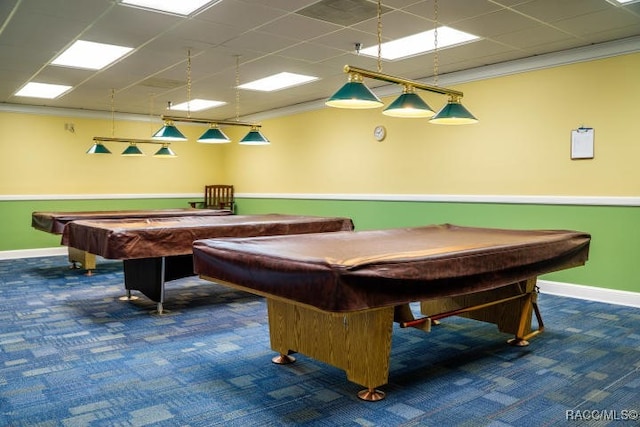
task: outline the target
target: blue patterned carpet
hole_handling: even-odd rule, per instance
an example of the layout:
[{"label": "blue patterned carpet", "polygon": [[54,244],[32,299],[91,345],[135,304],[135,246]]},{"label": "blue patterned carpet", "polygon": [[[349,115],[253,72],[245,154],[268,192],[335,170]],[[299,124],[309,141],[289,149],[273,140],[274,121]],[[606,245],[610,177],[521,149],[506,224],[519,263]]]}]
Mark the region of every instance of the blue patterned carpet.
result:
[{"label": "blue patterned carpet", "polygon": [[280,426],[291,425],[338,426],[574,426],[639,425],[640,421],[631,419],[640,412],[640,310],[541,294],[540,303],[547,330],[523,349],[505,345],[506,336],[493,325],[459,318],[446,319],[429,334],[413,329],[394,329],[390,383],[381,388],[388,393],[385,400],[373,403],[360,401],[356,396],[361,387],[346,380],[344,372],[299,354],[295,364],[287,366],[272,365],[264,299],[194,278],[169,282],[165,307],[171,313],[161,316],[150,314],[156,305],[143,297],[134,302],[119,301],[124,292],[121,262],[100,260],[95,276],[86,277],[81,270],[69,270],[66,256],[0,261],[0,426]]}]

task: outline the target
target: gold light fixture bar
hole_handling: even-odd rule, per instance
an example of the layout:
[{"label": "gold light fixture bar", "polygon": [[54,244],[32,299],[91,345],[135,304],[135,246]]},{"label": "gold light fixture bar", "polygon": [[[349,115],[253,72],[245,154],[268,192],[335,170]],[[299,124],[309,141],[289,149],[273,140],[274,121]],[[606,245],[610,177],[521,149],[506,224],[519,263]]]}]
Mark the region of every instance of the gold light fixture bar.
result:
[{"label": "gold light fixture bar", "polygon": [[93,142],[117,142],[124,143],[143,144],[147,143],[148,144],[154,144],[165,145],[168,143],[156,140],[146,139],[121,138],[119,137],[93,137]]},{"label": "gold light fixture bar", "polygon": [[216,120],[187,117],[172,116],[162,115],[161,118],[163,121],[184,122],[190,123],[209,124],[215,124],[225,126],[243,126],[257,128],[261,128],[261,125],[253,123],[237,121],[227,120]]},{"label": "gold light fixture bar", "polygon": [[[217,120],[163,115],[161,118],[167,127],[167,123],[179,122],[183,122],[203,124],[208,124],[211,128],[203,134],[198,140],[198,142],[207,143],[223,143],[230,142],[227,136],[220,132],[217,126],[241,126],[250,127],[250,130],[246,136],[242,138],[240,144],[247,145],[266,145],[270,144],[269,140],[259,132],[261,125],[256,123],[242,122],[238,120]],[[216,135],[209,135],[214,128],[218,131]]]},{"label": "gold light fixture bar", "polygon": [[344,73],[353,73],[361,75],[361,76],[383,81],[405,85],[409,85],[417,89],[428,91],[450,96],[456,99],[459,99],[463,97],[463,92],[438,86],[435,86],[408,79],[394,76],[380,72],[363,69],[349,65],[344,65]]},{"label": "gold light fixture bar", "polygon": [[97,136],[93,137],[94,145],[89,149],[88,154],[112,154],[103,144],[105,142],[109,142],[128,143],[129,145],[120,155],[128,157],[137,156],[144,156],[144,153],[136,146],[139,144],[155,144],[163,146],[152,156],[159,158],[173,158],[177,157],[170,147],[170,142],[147,139],[126,138],[116,137],[104,137]]}]

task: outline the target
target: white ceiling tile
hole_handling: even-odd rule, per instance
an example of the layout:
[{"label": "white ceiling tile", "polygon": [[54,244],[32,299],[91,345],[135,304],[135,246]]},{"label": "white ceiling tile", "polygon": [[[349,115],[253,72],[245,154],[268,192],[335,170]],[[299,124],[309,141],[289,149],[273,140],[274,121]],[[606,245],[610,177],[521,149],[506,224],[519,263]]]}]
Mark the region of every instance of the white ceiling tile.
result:
[{"label": "white ceiling tile", "polygon": [[540,24],[534,20],[521,15],[517,13],[506,9],[505,9],[456,22],[454,28],[482,37],[491,37],[503,34],[511,33],[522,29],[534,27]]},{"label": "white ceiling tile", "polygon": [[537,0],[489,0],[490,2],[502,7],[511,7],[536,1]]},{"label": "white ceiling tile", "polygon": [[640,31],[640,17],[629,14],[620,9],[608,9],[588,14],[583,14],[575,17],[553,22],[555,26],[563,30],[570,32],[579,36],[588,36],[589,34],[613,30],[618,27],[625,27],[633,25],[637,25],[638,31]]},{"label": "white ceiling tile", "polygon": [[[77,21],[85,24],[93,22],[96,16],[100,15],[106,11],[115,8],[115,2],[108,0],[49,0],[45,1],[39,0],[23,0],[20,6],[20,11],[23,12],[44,15],[60,19]],[[2,0],[5,4],[8,0]]]},{"label": "white ceiling tile", "polygon": [[[268,7],[275,9],[289,12],[293,12],[297,11],[317,2],[319,0],[298,0],[294,1],[288,0],[268,0]],[[264,7],[266,2],[263,0],[242,0],[242,2],[247,4],[251,6],[259,5]]]},{"label": "white ceiling tile", "polygon": [[[469,0],[448,0],[444,1],[439,1],[437,10],[438,20],[439,24],[451,25],[459,21],[499,11],[502,7],[486,0],[467,1]],[[435,21],[435,9],[433,0],[429,0],[418,3],[406,8],[407,13],[408,12],[424,18]]]},{"label": "white ceiling tile", "polygon": [[289,14],[274,20],[260,27],[260,31],[268,34],[272,34],[298,40],[308,40],[329,33],[340,30],[341,26],[296,14]]},{"label": "white ceiling tile", "polygon": [[111,9],[100,19],[94,23],[82,34],[82,38],[87,40],[113,44],[127,46],[135,48],[152,39],[167,30],[183,21],[183,19],[176,16],[166,14],[149,12],[145,10],[117,5],[119,6]]},{"label": "white ceiling tile", "polygon": [[525,51],[530,56],[536,56],[546,54],[546,53],[563,51],[575,48],[584,44],[577,39],[573,38],[569,38],[564,40],[531,46],[526,48]]},{"label": "white ceiling tile", "polygon": [[245,32],[237,27],[230,25],[218,23],[214,24],[208,21],[193,19],[194,20],[185,21],[163,33],[163,38],[167,42],[174,40],[179,40],[183,44],[190,42],[212,46],[221,44],[228,40],[232,39],[239,36]]},{"label": "white ceiling tile", "polygon": [[[297,14],[318,0],[224,0],[194,17],[186,18],[126,7],[112,0],[1,0],[0,5],[0,102],[29,104],[33,99],[12,97],[16,90],[30,80],[46,79],[75,84],[73,90],[57,100],[37,100],[38,105],[89,109],[108,110],[110,89],[116,89],[118,111],[148,115],[150,97],[154,104],[153,111],[162,115],[167,101],[178,102],[186,100],[187,51],[191,50],[191,96],[224,100],[228,104],[212,111],[219,119],[235,116],[235,91],[236,61],[240,61],[240,75],[243,82],[279,71],[297,71],[318,76],[316,82],[269,94],[241,91],[241,114],[250,114],[330,96],[347,79],[342,67],[347,64],[373,70],[377,69],[377,59],[355,54],[355,43],[373,47],[377,42],[377,17],[370,15],[348,28]],[[605,0],[438,0],[438,22],[483,37],[481,41],[439,51],[439,74],[446,73],[634,36],[640,36],[640,3],[619,7]],[[46,66],[56,55],[78,38],[135,47],[134,52],[105,70],[95,72]],[[434,0],[383,0],[382,41],[433,28],[435,19]],[[382,63],[383,71],[414,79],[430,78],[433,71],[433,54],[428,54],[399,61]],[[389,84],[369,79],[368,86],[375,88]]]},{"label": "white ceiling tile", "polygon": [[259,52],[265,55],[277,52],[284,49],[289,48],[299,43],[299,41],[292,39],[265,33],[258,31],[251,31],[226,42],[224,43],[225,47],[232,49],[237,49],[246,50],[252,52]]},{"label": "white ceiling tile", "polygon": [[345,29],[322,36],[314,39],[313,43],[342,51],[346,53],[351,53],[355,52],[355,44],[359,43],[363,46],[368,46],[377,45],[377,34],[360,31],[350,28],[345,28]]},{"label": "white ceiling tile", "polygon": [[514,6],[513,9],[539,20],[552,23],[557,21],[576,16],[576,13],[583,15],[607,9],[610,6],[603,0],[537,0]]},{"label": "white ceiling tile", "polygon": [[[383,41],[392,39],[396,39],[432,29],[434,28],[433,22],[410,13],[399,11],[393,11],[382,15],[381,21],[381,33]],[[353,26],[354,29],[371,34],[376,35],[376,45],[378,31],[377,26],[378,22],[377,17]]]},{"label": "white ceiling tile", "polygon": [[537,26],[527,28],[513,32],[495,36],[491,39],[500,43],[517,48],[524,49],[572,39],[574,38],[569,34],[544,25],[537,25]]},{"label": "white ceiling tile", "polygon": [[240,1],[230,1],[226,0],[218,3],[197,16],[197,19],[214,23],[218,23],[232,25],[241,31],[246,31],[252,29],[256,29],[265,24],[286,14],[287,12],[270,7],[263,2],[258,4],[250,4]]},{"label": "white ceiling tile", "polygon": [[283,57],[307,61],[313,63],[320,62],[332,57],[344,54],[343,51],[329,47],[317,44],[305,42],[280,51],[278,55]]},{"label": "white ceiling tile", "polygon": [[597,44],[598,43],[603,43],[612,40],[624,39],[630,37],[637,35],[637,29],[640,24],[637,23],[632,25],[624,27],[617,27],[602,31],[588,33],[583,36],[585,40],[591,43]]}]

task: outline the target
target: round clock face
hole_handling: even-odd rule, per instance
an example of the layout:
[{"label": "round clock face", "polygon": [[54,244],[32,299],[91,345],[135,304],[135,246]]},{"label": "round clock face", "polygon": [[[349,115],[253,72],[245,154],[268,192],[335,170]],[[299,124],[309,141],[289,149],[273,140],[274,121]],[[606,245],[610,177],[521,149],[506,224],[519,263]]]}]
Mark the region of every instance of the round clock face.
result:
[{"label": "round clock face", "polygon": [[374,130],[374,136],[377,141],[382,141],[386,136],[386,129],[385,127],[380,125],[381,126],[376,126]]}]

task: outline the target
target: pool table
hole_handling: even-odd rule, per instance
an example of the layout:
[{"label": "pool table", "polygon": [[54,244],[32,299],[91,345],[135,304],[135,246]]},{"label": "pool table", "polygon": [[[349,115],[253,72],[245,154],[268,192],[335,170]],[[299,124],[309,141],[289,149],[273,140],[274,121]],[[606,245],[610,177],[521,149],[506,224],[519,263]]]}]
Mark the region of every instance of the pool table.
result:
[{"label": "pool table", "polygon": [[[231,215],[232,211],[228,210],[200,209],[177,208],[179,209],[157,209],[135,210],[89,211],[53,212],[38,211],[32,212],[32,228],[52,234],[61,235],[65,227],[69,222],[77,220],[114,219],[131,218],[154,218],[184,216],[208,216]],[[95,254],[80,250],[69,245],[68,250],[68,257],[72,268],[78,268],[78,263],[85,268],[87,275],[91,275],[96,266],[96,261]]]},{"label": "pool table", "polygon": [[220,237],[249,237],[288,234],[325,233],[354,230],[351,218],[272,214],[259,215],[191,216],[156,218],[133,218],[72,221],[65,226],[62,238],[63,244],[109,259],[123,259],[125,287],[129,298],[132,290],[137,290],[157,303],[157,311],[162,315],[165,290],[165,282],[194,275],[192,251],[194,241],[198,239]]},{"label": "pool table", "polygon": [[[280,355],[274,358],[275,363],[288,363],[292,361],[290,354],[298,352],[345,370],[349,380],[367,388],[358,394],[364,400],[381,400],[385,393],[376,388],[388,382],[392,326],[394,321],[405,327],[416,327],[428,331],[435,321],[453,315],[462,315],[493,323],[502,331],[513,335],[512,344],[527,345],[528,339],[541,332],[543,325],[536,301],[536,279],[538,275],[585,264],[589,254],[590,234],[567,230],[517,230],[470,227],[443,224],[409,228],[254,238],[197,239],[193,244],[194,268],[201,278],[266,297],[267,301],[271,346]],[[423,317],[415,319],[409,305],[419,301]],[[538,330],[531,330],[534,311],[538,321]]]}]

